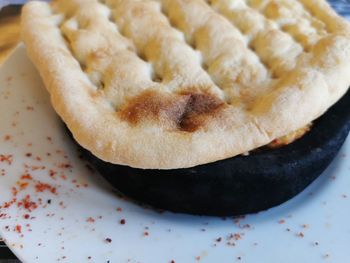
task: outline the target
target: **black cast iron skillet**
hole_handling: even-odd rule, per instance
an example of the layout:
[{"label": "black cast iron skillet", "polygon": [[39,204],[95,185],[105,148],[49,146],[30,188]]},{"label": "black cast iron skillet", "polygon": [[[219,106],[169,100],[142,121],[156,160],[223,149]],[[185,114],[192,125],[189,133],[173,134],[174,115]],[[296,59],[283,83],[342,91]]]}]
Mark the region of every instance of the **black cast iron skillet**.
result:
[{"label": "black cast iron skillet", "polygon": [[348,107],[350,103],[350,91],[343,98],[315,122],[310,132],[291,144],[277,149],[262,148],[248,156],[239,156],[191,168],[168,170],[144,170],[108,163],[99,159],[86,150],[83,150],[83,155],[116,189],[131,198],[157,208],[184,213],[206,215],[229,216],[251,213],[267,209],[280,204],[290,199],[302,191],[322,173],[335,157],[348,135],[350,127],[350,111]]}]

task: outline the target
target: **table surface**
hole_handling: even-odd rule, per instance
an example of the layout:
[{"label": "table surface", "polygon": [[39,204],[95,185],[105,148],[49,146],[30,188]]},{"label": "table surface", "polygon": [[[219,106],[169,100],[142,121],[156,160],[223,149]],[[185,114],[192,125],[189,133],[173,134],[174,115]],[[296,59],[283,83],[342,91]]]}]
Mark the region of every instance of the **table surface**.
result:
[{"label": "table surface", "polygon": [[[0,33],[1,31],[0,38],[0,66],[4,62],[13,51],[19,42],[20,40],[20,6],[9,6],[11,7],[6,7],[0,11]],[[0,237],[0,263],[17,263],[19,262],[13,254],[7,247]]]}]

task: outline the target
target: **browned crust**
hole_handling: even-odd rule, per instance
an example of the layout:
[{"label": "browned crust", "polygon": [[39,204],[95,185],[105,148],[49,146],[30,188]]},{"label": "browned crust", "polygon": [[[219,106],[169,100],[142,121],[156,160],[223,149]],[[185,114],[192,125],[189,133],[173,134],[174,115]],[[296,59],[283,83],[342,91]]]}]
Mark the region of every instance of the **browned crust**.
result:
[{"label": "browned crust", "polygon": [[[350,83],[350,35],[349,25],[336,15],[323,0],[313,1],[316,6],[314,11],[321,20],[331,28],[332,32],[315,43],[310,52],[300,56],[295,67],[284,75],[268,89],[253,100],[248,99],[230,104],[222,103],[223,92],[214,87],[206,91],[172,91],[161,86],[153,86],[154,93],[138,93],[131,96],[118,106],[119,113],[106,97],[105,92],[96,91],[96,86],[87,77],[81,66],[72,55],[57,25],[57,20],[48,4],[34,1],[29,3],[24,7],[22,19],[22,35],[30,57],[38,69],[50,94],[53,106],[72,132],[76,140],[100,159],[110,162],[139,168],[162,169],[184,168],[228,158],[267,144],[273,140],[300,128],[311,122],[322,114],[346,92]],[[130,73],[125,64],[115,64],[115,72],[124,76]],[[133,59],[129,53],[125,53],[117,59]],[[83,0],[70,1],[71,5],[83,5]],[[249,91],[242,91],[243,97],[249,97]],[[91,38],[89,44],[102,40]],[[157,30],[162,32],[164,25]],[[152,57],[153,53],[150,50],[148,55]],[[193,0],[194,5],[200,0]]]}]

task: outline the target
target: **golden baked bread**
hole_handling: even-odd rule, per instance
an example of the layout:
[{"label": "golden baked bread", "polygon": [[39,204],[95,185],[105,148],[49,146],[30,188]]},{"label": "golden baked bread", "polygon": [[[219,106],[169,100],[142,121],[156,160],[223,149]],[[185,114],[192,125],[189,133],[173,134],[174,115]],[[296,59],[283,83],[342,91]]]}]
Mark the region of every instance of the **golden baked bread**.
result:
[{"label": "golden baked bread", "polygon": [[350,84],[350,25],[333,11],[325,0],[143,0],[57,0],[50,4],[33,1],[24,6],[22,18],[22,36],[30,57],[38,69],[50,94],[53,106],[80,144],[104,161],[141,168],[158,169],[169,169],[190,167],[231,157],[259,147],[306,126],[321,115],[344,95]]}]

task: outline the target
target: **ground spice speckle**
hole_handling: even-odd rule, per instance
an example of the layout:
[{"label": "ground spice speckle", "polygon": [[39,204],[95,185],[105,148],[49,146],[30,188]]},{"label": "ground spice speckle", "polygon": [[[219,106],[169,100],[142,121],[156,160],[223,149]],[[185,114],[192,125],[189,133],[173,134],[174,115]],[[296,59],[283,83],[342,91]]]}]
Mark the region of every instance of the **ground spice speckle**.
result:
[{"label": "ground spice speckle", "polygon": [[5,135],[4,137],[4,141],[8,141],[12,139],[13,138],[9,135]]},{"label": "ground spice speckle", "polygon": [[110,243],[112,242],[112,239],[111,238],[107,238],[106,237],[105,242]]},{"label": "ground spice speckle", "polygon": [[86,222],[90,223],[94,223],[95,221],[95,219],[91,217],[88,217],[86,220]]},{"label": "ground spice speckle", "polygon": [[11,165],[13,161],[13,155],[8,155],[0,154],[0,162],[3,162],[9,164],[7,165]]},{"label": "ground spice speckle", "polygon": [[241,239],[242,239],[242,235],[239,233],[235,233],[232,235],[231,233],[230,237],[237,241]]},{"label": "ground spice speckle", "polygon": [[18,233],[22,233],[22,229],[21,225],[16,225],[15,227],[15,231]]},{"label": "ground spice speckle", "polygon": [[123,225],[127,222],[126,221],[125,219],[121,219],[120,222],[121,225]]},{"label": "ground spice speckle", "polygon": [[298,237],[303,238],[304,237],[304,233],[300,232],[297,234]]},{"label": "ground spice speckle", "polygon": [[35,186],[36,192],[43,192],[47,190],[53,194],[57,194],[56,188],[51,185],[46,183],[38,182]]},{"label": "ground spice speckle", "polygon": [[38,204],[31,199],[30,195],[26,195],[22,200],[17,203],[18,208],[19,207],[22,207],[29,212],[31,212],[37,208],[38,206]]}]

